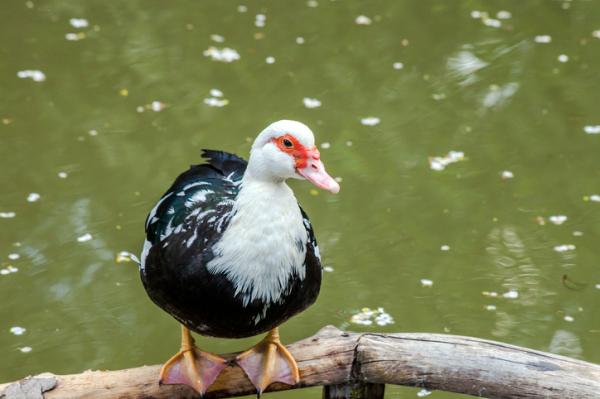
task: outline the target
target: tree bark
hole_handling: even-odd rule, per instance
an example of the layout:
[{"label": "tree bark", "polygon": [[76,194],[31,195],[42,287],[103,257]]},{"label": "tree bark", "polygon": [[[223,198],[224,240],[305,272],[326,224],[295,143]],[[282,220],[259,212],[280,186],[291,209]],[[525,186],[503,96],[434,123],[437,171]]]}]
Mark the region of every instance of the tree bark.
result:
[{"label": "tree bark", "polygon": [[[367,333],[347,333],[330,326],[322,329],[314,336],[292,344],[288,348],[297,361],[302,381],[294,387],[274,383],[267,391],[273,391],[314,386],[327,386],[332,393],[343,392],[343,385],[351,387],[385,384],[394,384],[459,393],[488,398],[506,398],[591,399],[600,397],[600,366],[566,357],[482,339],[441,334],[409,333],[389,334]],[[159,365],[114,371],[88,371],[80,374],[60,375],[43,374],[44,378],[56,378],[56,387],[42,394],[45,399],[118,398],[127,399],[156,398],[198,398],[191,388],[184,386],[158,386]],[[221,398],[253,394],[255,390],[240,368],[233,366],[225,369],[208,391],[207,398]],[[0,398],[9,396],[18,391],[19,385],[31,387],[32,381],[24,379],[15,383],[0,385]]]}]

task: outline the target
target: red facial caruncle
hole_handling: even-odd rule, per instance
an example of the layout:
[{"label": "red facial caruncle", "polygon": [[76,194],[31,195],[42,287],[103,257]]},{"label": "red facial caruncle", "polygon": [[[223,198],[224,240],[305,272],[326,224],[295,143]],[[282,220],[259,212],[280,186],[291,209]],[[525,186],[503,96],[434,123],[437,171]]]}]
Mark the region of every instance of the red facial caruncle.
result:
[{"label": "red facial caruncle", "polygon": [[273,141],[281,151],[289,154],[295,159],[295,166],[298,170],[306,167],[309,159],[320,160],[320,154],[318,150],[315,146],[311,149],[308,149],[298,141],[295,137],[290,134],[286,134],[273,139]]},{"label": "red facial caruncle", "polygon": [[299,175],[308,180],[318,187],[329,191],[333,193],[339,192],[339,184],[330,176],[326,172],[323,164],[320,159],[320,153],[315,145],[309,149],[302,144],[292,135],[288,133],[272,139],[273,143],[277,146],[279,150],[293,157],[296,171]]}]

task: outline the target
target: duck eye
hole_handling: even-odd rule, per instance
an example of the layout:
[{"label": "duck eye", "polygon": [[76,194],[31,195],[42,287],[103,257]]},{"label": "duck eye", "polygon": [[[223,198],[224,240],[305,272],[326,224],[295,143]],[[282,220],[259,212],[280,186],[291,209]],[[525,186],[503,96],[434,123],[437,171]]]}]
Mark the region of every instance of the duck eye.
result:
[{"label": "duck eye", "polygon": [[293,144],[289,139],[285,138],[282,141],[283,145],[287,148],[292,148],[293,146]]}]

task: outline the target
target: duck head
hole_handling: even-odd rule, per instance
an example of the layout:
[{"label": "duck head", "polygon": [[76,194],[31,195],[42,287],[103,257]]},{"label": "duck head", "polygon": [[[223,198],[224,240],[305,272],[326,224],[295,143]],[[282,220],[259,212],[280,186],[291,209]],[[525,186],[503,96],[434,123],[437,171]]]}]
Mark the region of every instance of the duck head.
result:
[{"label": "duck head", "polygon": [[340,189],[339,185],[326,171],[323,163],[320,158],[320,154],[316,146],[313,132],[304,124],[296,121],[286,120],[281,120],[271,124],[258,135],[252,146],[247,171],[254,179],[280,182],[289,178],[306,179],[319,188],[327,190],[333,193],[338,193]]}]

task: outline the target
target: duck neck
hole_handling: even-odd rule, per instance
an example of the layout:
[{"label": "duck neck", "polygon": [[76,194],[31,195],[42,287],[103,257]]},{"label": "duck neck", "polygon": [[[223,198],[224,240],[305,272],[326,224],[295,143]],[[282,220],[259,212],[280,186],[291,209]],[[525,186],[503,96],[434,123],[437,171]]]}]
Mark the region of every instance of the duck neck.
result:
[{"label": "duck neck", "polygon": [[[267,167],[265,159],[260,152],[252,150],[250,154],[249,161],[242,180],[240,195],[251,192],[255,195],[260,195],[261,193],[265,196],[270,197],[274,197],[282,196],[294,198],[293,193],[285,181],[286,179],[274,172],[272,168]],[[270,198],[271,201],[276,198]]]},{"label": "duck neck", "polygon": [[243,176],[238,199],[239,205],[250,205],[249,202],[253,207],[264,206],[269,207],[275,202],[287,202],[286,200],[296,201],[295,197],[292,191],[286,183],[284,179],[274,179],[268,176],[261,175],[249,168]]}]

